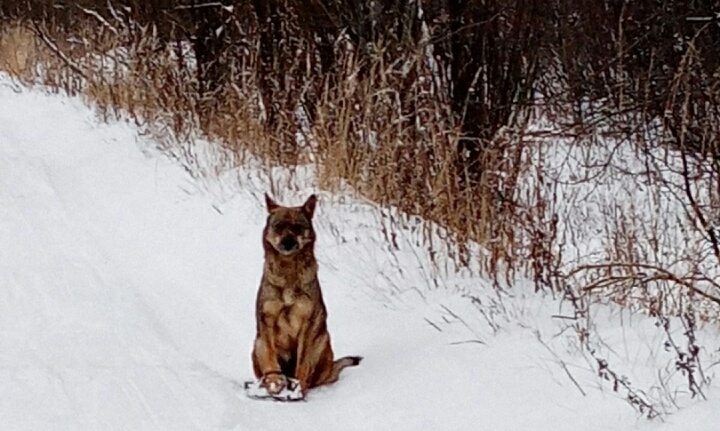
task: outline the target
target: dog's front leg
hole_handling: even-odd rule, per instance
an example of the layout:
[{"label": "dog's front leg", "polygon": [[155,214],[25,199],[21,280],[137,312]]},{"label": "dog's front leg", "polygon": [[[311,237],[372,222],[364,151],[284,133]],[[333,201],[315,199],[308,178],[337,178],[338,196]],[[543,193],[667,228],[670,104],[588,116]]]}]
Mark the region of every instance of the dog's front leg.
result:
[{"label": "dog's front leg", "polygon": [[263,307],[263,311],[258,322],[258,334],[254,343],[253,356],[253,365],[255,374],[258,379],[262,379],[262,384],[270,393],[274,394],[278,393],[284,389],[287,383],[287,379],[283,374],[278,360],[278,356],[273,333],[276,323],[278,312],[278,308],[274,301],[267,301]]},{"label": "dog's front leg", "polygon": [[[317,384],[317,380],[324,374],[324,357],[325,351],[329,345],[329,337],[325,329],[324,322],[317,321],[307,325],[303,330],[302,336],[298,341],[298,354],[296,371],[296,377],[300,383],[304,394]],[[332,366],[332,353],[330,353],[330,366]]]},{"label": "dog's front leg", "polygon": [[297,308],[296,319],[292,322],[299,326],[297,342],[295,374],[295,378],[299,381],[304,396],[312,385],[312,378],[314,374],[317,360],[313,358],[314,342],[314,336],[317,332],[319,320],[311,318],[313,311],[312,304],[308,301],[299,301]]},{"label": "dog's front leg", "polygon": [[255,377],[262,380],[262,385],[272,394],[278,393],[284,389],[287,384],[287,380],[282,373],[272,338],[261,334],[255,340],[255,345],[253,349],[253,367],[255,371]]},{"label": "dog's front leg", "polygon": [[304,397],[309,389],[310,384],[310,380],[312,373],[312,369],[310,361],[308,361],[307,352],[308,343],[306,339],[309,325],[307,323],[303,324],[298,337],[297,350],[296,364],[295,371],[296,369],[295,377],[299,382]]},{"label": "dog's front leg", "polygon": [[278,393],[284,389],[287,384],[287,379],[282,373],[277,357],[277,354],[272,342],[265,337],[259,336],[255,341],[253,353],[253,358],[255,373],[257,378],[262,380],[262,385],[267,389],[269,393],[274,394]]}]

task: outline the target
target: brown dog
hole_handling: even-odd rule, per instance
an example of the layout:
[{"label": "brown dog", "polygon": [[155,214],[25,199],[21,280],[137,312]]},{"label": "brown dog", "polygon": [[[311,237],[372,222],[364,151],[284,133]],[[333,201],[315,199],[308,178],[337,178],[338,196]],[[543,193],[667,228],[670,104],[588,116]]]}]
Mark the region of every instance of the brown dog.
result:
[{"label": "brown dog", "polygon": [[327,312],[322,296],[317,274],[318,267],[314,252],[315,235],[312,219],[317,200],[314,194],[300,207],[282,207],[265,194],[268,216],[263,235],[263,243],[265,259],[263,277],[258,291],[256,306],[257,332],[252,355],[254,373],[270,394],[277,394],[285,388],[290,377],[299,381],[303,395],[311,388],[336,381],[342,369],[358,364],[362,358],[355,356],[334,360],[329,334],[326,326]]}]

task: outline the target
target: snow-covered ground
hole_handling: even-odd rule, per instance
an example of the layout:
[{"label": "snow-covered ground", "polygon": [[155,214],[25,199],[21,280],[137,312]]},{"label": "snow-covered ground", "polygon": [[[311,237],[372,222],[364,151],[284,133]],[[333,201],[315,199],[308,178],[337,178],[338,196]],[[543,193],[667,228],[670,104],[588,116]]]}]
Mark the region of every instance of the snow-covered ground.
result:
[{"label": "snow-covered ground", "polygon": [[[658,430],[711,431],[717,429],[719,393],[711,387],[703,402],[677,395],[680,411],[656,421],[642,420],[612,388],[601,384],[587,358],[572,349],[572,334],[563,333],[562,304],[519,286],[509,295],[498,296],[486,281],[465,274],[432,269],[423,248],[413,244],[411,232],[400,238],[400,251],[390,252],[378,233],[379,210],[368,204],[322,193],[318,214],[320,275],[330,315],[329,326],[337,355],[363,355],[362,365],[346,370],[335,385],[312,391],[306,402],[287,404],[248,400],[239,385],[251,375],[250,350],[254,332],[254,298],[262,267],[260,235],[265,216],[260,197],[267,185],[262,171],[249,168],[202,181],[193,180],[184,169],[159,154],[128,124],[102,124],[80,100],[16,87],[0,75],[0,430],[468,430]],[[609,328],[608,350],[640,378],[662,359],[663,339],[642,333],[652,322],[611,309],[595,321]],[[281,194],[283,203],[298,203],[312,191],[309,186]],[[711,335],[709,346],[717,346],[717,335]]]},{"label": "snow-covered ground", "polygon": [[[558,216],[556,248],[562,250],[560,267],[566,274],[581,265],[618,262],[658,266],[680,277],[694,277],[693,286],[716,297],[720,293],[716,286],[719,278],[718,260],[706,233],[692,209],[695,204],[711,225],[720,225],[717,180],[708,168],[690,156],[687,168],[691,179],[692,199],[686,194],[681,154],[667,147],[654,144],[644,148],[642,144],[602,136],[581,145],[571,138],[559,138],[560,133],[546,126],[550,137],[535,140],[532,147],[530,169],[521,179],[516,199],[531,208],[537,207],[538,195],[545,199],[549,212]],[[675,296],[680,288],[677,283],[659,282],[640,283],[622,292],[624,301],[631,304],[648,303],[650,298],[657,299],[666,309],[675,311],[684,304],[664,299]],[[587,270],[575,279],[578,284],[588,284],[596,280],[597,274]],[[709,316],[718,316],[718,306],[708,303],[699,308]],[[611,284],[617,294],[617,284]]]}]

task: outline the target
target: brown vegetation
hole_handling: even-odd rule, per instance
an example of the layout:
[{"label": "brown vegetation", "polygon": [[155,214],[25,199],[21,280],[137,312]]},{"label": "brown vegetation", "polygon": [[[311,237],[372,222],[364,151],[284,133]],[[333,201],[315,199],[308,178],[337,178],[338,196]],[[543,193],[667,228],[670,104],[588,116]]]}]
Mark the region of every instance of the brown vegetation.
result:
[{"label": "brown vegetation", "polygon": [[[524,276],[534,279],[537,289],[561,294],[578,307],[578,316],[586,316],[590,297],[641,307],[664,325],[666,315],[680,316],[693,329],[696,320],[716,319],[720,292],[720,242],[716,232],[720,207],[720,30],[714,1],[529,1],[521,0],[243,1],[87,0],[61,5],[33,0],[0,3],[0,68],[27,82],[41,82],[52,88],[85,95],[104,115],[129,118],[161,137],[165,147],[193,168],[193,137],[206,136],[219,142],[235,156],[217,163],[236,164],[249,154],[271,165],[293,166],[314,163],[321,187],[334,191],[345,184],[381,206],[398,208],[402,216],[385,220],[386,239],[393,245],[397,227],[406,227],[415,214],[448,230],[449,241],[439,243],[427,224],[420,225],[428,248],[447,247],[455,264],[479,268],[499,284]],[[567,257],[587,240],[582,221],[565,219],[591,195],[566,195],[578,184],[598,184],[610,175],[627,176],[635,187],[647,188],[653,202],[666,213],[646,221],[647,208],[610,204],[601,221],[602,255]],[[546,151],[558,140],[586,155],[586,171],[561,180],[547,164]],[[630,147],[644,169],[633,171],[616,158],[622,145]],[[608,157],[599,161],[590,148],[602,148]],[[484,252],[471,254],[472,244],[481,244]],[[589,329],[577,324],[579,338]],[[681,243],[668,231],[685,235]]]}]

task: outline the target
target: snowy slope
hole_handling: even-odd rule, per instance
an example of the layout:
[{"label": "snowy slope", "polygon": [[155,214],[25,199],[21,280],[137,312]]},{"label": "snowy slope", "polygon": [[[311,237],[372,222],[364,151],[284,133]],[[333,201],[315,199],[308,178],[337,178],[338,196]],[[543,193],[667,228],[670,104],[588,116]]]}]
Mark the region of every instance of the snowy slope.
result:
[{"label": "snowy slope", "polygon": [[[265,212],[258,198],[265,183],[248,181],[241,187],[195,182],[183,169],[151,151],[131,126],[123,124],[102,125],[79,100],[13,87],[7,78],[0,76],[0,428],[4,430],[419,430],[423,429],[554,430],[713,430],[718,392],[709,393],[710,402],[692,404],[664,422],[642,421],[613,391],[599,389],[589,365],[576,364],[586,395],[582,396],[549,351],[538,342],[532,328],[541,327],[542,338],[551,339],[558,328],[544,324],[559,308],[553,300],[519,295],[502,303],[502,312],[486,321],[463,296],[470,291],[487,302],[495,296],[485,283],[460,274],[443,274],[439,288],[429,289],[421,252],[408,241],[403,251],[391,255],[377,238],[376,212],[371,206],[351,201],[340,203],[322,194],[318,216],[321,280],[330,314],[329,325],[337,355],[359,354],[366,358],[359,367],[346,370],[337,384],[313,391],[304,403],[286,404],[252,401],[244,397],[239,384],[251,375],[250,348],[254,334],[254,297],[262,266],[260,236]],[[312,190],[288,193],[285,203],[297,203]]]}]

